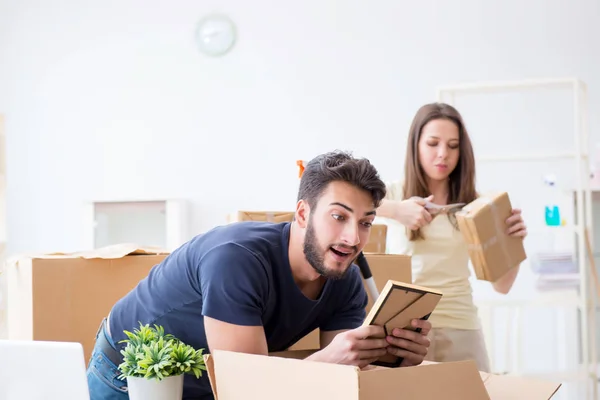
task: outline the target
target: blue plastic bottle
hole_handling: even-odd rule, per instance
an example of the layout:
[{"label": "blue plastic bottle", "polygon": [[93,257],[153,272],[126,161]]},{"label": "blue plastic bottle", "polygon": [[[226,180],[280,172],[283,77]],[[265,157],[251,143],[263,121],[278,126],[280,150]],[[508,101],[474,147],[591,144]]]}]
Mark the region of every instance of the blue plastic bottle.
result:
[{"label": "blue plastic bottle", "polygon": [[545,219],[546,225],[551,226],[561,226],[561,218],[559,206],[556,204],[558,199],[558,192],[556,186],[555,177],[549,176],[545,178],[545,183],[550,186],[552,195],[548,203],[545,207]]}]

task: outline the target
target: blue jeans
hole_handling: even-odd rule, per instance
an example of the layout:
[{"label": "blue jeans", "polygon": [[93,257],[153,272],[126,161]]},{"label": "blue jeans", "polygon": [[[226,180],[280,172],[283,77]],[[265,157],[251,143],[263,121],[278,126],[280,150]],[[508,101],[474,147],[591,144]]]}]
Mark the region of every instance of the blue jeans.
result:
[{"label": "blue jeans", "polygon": [[128,400],[127,380],[122,380],[118,378],[121,374],[114,362],[107,355],[105,349],[98,343],[104,340],[116,351],[116,347],[113,341],[106,332],[105,327],[106,320],[104,320],[99,329],[96,336],[96,342],[87,369],[87,378],[90,395],[90,400]]}]

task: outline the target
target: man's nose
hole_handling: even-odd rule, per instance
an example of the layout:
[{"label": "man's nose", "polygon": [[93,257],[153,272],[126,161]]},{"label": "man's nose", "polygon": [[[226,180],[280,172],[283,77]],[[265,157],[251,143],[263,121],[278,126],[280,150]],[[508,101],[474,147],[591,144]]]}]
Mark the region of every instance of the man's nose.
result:
[{"label": "man's nose", "polygon": [[347,223],[343,231],[342,239],[343,243],[349,246],[357,246],[360,242],[359,231],[359,227],[356,225],[351,223]]}]

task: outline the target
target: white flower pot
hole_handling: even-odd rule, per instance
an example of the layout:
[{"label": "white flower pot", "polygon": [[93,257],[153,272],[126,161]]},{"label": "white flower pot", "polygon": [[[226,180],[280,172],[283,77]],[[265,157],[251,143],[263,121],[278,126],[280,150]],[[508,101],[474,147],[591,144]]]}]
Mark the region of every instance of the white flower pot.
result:
[{"label": "white flower pot", "polygon": [[165,378],[161,380],[140,378],[141,377],[127,377],[129,400],[181,400],[183,392],[183,383],[184,375],[177,375]]}]

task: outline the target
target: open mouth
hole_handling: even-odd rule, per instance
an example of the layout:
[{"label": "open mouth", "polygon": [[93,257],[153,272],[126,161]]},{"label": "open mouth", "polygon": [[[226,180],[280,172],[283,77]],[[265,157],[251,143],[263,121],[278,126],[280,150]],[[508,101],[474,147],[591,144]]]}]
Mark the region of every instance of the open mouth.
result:
[{"label": "open mouth", "polygon": [[348,257],[353,254],[353,251],[349,249],[344,249],[337,247],[339,248],[330,247],[330,250],[338,257],[343,258]]}]

